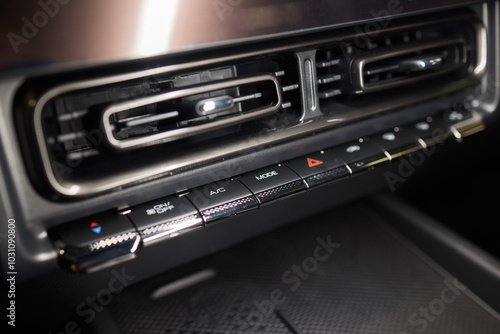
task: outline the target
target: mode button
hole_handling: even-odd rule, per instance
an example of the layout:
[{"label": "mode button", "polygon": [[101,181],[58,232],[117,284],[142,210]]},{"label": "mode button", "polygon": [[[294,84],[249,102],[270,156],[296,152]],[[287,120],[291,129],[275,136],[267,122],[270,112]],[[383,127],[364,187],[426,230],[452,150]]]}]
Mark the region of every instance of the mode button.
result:
[{"label": "mode button", "polygon": [[240,180],[246,186],[255,194],[261,205],[265,204],[271,201],[277,200],[296,193],[306,190],[306,185],[298,175],[286,166],[282,165],[274,165],[245,174]]}]

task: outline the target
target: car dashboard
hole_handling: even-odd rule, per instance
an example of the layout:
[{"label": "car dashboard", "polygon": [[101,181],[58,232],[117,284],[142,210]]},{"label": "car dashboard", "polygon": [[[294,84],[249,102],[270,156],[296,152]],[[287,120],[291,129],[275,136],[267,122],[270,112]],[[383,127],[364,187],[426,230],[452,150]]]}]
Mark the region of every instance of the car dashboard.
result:
[{"label": "car dashboard", "polygon": [[496,171],[500,91],[500,3],[496,1],[374,1],[146,0],[133,2],[48,0],[0,4],[0,28],[5,36],[0,48],[0,202],[2,271],[4,275],[6,322],[9,330],[56,333],[500,333],[500,250],[494,236],[495,188],[500,182]]}]

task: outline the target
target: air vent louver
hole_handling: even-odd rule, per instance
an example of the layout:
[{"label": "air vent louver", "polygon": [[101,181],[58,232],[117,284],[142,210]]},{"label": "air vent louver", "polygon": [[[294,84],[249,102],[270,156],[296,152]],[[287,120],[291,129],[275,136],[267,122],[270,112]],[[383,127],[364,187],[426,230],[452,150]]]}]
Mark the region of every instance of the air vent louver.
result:
[{"label": "air vent louver", "polygon": [[[166,71],[129,80],[118,80],[109,84],[97,85],[91,81],[83,83],[85,87],[56,93],[40,108],[35,111],[36,129],[46,170],[52,184],[59,187],[58,191],[71,195],[96,191],[96,184],[111,188],[118,175],[128,175],[128,170],[140,170],[142,166],[176,158],[186,152],[193,153],[190,145],[195,145],[200,150],[218,140],[227,140],[240,134],[256,132],[267,126],[276,126],[279,120],[286,119],[288,125],[297,123],[301,119],[299,82],[295,57],[291,54],[236,63],[221,67]],[[88,180],[92,180],[93,189],[72,186],[84,184]],[[158,152],[169,152],[167,156]],[[139,172],[136,178],[142,178]]]},{"label": "air vent louver", "polygon": [[451,38],[442,40],[411,44],[397,47],[390,46],[379,48],[375,51],[356,57],[352,64],[351,71],[354,94],[361,94],[380,91],[445,75],[466,65],[467,57],[465,40],[461,38]]},{"label": "air vent louver", "polygon": [[341,54],[335,53],[332,50],[329,49],[325,50],[320,50],[317,55],[316,68],[317,66],[318,92],[319,100],[332,98],[349,92],[347,87],[346,89],[346,82],[348,83],[349,78],[347,74],[348,68]]},{"label": "air vent louver", "polygon": [[404,31],[392,30],[355,35],[344,39],[339,43],[319,48],[317,55],[317,69],[319,98],[323,108],[332,108],[332,103],[360,100],[359,95],[370,94],[376,102],[378,92],[382,94],[404,94],[410,91],[422,91],[434,85],[438,88],[474,75],[474,68],[481,67],[479,63],[481,57],[478,53],[478,26],[467,20],[451,20],[438,25],[429,24],[403,30]]}]

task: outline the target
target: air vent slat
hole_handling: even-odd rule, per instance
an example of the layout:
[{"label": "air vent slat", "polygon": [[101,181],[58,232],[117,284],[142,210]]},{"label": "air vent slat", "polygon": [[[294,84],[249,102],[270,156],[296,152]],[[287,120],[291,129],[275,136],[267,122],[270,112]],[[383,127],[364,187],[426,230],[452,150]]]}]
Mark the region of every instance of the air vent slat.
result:
[{"label": "air vent slat", "polygon": [[391,65],[387,66],[384,66],[367,70],[365,70],[363,74],[366,75],[374,75],[386,72],[389,72],[400,69],[401,67],[401,65]]},{"label": "air vent slat", "polygon": [[324,91],[320,91],[318,94],[319,98],[322,99],[326,99],[334,97],[342,94],[341,90],[337,89],[333,89],[333,90]]},{"label": "air vent slat", "polygon": [[297,90],[299,87],[299,85],[297,84],[293,84],[291,85],[282,87],[282,91],[284,92],[288,92],[293,90]]},{"label": "air vent slat", "polygon": [[318,77],[318,84],[320,84],[320,85],[332,83],[341,79],[341,75],[337,74],[331,75],[332,74],[328,74],[320,77]]},{"label": "air vent slat", "polygon": [[252,100],[261,98],[262,97],[262,93],[255,93],[255,94],[244,96],[238,97],[233,99],[234,104],[235,103],[239,103]]},{"label": "air vent slat", "polygon": [[69,152],[67,155],[67,159],[70,161],[79,161],[83,159],[93,157],[99,155],[100,152],[98,150],[92,149],[88,149],[90,150],[74,152]]},{"label": "air vent slat", "polygon": [[79,110],[81,111],[77,111],[66,114],[58,115],[58,118],[57,118],[59,122],[65,122],[73,120],[80,118],[84,116],[88,113],[88,110]]},{"label": "air vent slat", "polygon": [[149,116],[147,115],[143,117],[136,117],[132,119],[130,119],[120,120],[119,123],[125,123],[127,127],[132,127],[160,121],[168,119],[178,117],[180,112],[176,111],[171,111],[173,112],[168,112],[163,114],[153,115]]},{"label": "air vent slat", "polygon": [[316,65],[318,69],[319,68],[325,68],[333,66],[338,65],[340,61],[340,59],[331,59],[333,60],[323,61],[318,61]]},{"label": "air vent slat", "polygon": [[58,142],[61,143],[78,139],[86,137],[84,136],[86,135],[82,132],[70,132],[72,133],[63,134],[58,136],[57,139]]}]

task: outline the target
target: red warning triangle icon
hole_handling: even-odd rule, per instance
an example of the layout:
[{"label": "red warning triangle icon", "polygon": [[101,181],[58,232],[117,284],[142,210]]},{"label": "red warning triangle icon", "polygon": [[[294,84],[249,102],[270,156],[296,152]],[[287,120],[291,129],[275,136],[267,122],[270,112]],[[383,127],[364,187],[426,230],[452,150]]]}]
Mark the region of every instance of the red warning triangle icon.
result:
[{"label": "red warning triangle icon", "polygon": [[307,158],[308,165],[310,168],[323,164],[324,162],[322,161],[310,158]]}]

